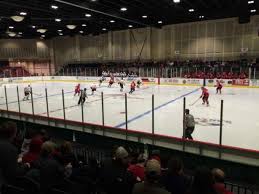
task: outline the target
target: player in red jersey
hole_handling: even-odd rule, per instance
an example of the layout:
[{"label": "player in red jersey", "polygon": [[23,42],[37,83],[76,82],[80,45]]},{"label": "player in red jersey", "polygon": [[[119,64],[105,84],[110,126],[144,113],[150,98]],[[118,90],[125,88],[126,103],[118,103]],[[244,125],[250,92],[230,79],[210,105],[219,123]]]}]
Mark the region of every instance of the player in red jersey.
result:
[{"label": "player in red jersey", "polygon": [[108,87],[110,88],[113,84],[114,82],[114,78],[115,77],[111,76]]},{"label": "player in red jersey", "polygon": [[209,100],[208,102],[209,96],[208,88],[207,90],[205,87],[201,87],[202,93],[203,94],[199,97],[202,98],[203,102],[202,104],[204,105],[206,103],[208,107],[209,105]]},{"label": "player in red jersey", "polygon": [[136,83],[133,81],[132,81],[130,86],[131,90],[130,90],[129,94],[131,94],[135,91]]},{"label": "player in red jersey", "polygon": [[222,86],[223,88],[222,82],[221,84],[219,80],[217,80],[217,83],[216,88],[217,86],[216,90],[216,94],[220,93],[221,95]]},{"label": "player in red jersey", "polygon": [[94,93],[97,89],[96,84],[94,84],[90,87],[90,89],[91,87],[92,95],[94,95]]},{"label": "player in red jersey", "polygon": [[75,90],[74,97],[77,93],[79,97],[80,93],[80,84],[79,84],[75,86]]}]

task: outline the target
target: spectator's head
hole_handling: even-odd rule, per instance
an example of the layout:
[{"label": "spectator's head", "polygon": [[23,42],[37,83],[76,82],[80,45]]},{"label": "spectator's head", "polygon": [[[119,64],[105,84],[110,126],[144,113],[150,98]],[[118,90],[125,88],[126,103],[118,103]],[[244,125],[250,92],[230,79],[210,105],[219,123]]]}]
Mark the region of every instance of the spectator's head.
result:
[{"label": "spectator's head", "polygon": [[129,161],[129,155],[127,151],[124,147],[121,146],[117,148],[115,152],[115,160],[119,161],[124,165],[128,165]]},{"label": "spectator's head", "polygon": [[154,150],[151,152],[150,159],[154,159],[158,161],[160,163],[161,163],[160,152],[160,150]]},{"label": "spectator's head", "polygon": [[189,114],[190,112],[190,110],[189,109],[185,109],[185,114]]},{"label": "spectator's head", "polygon": [[132,161],[131,159],[131,164],[144,164],[146,160],[145,159],[144,154],[142,153],[134,152],[136,153],[132,153],[131,155]]},{"label": "spectator's head", "polygon": [[153,183],[155,183],[159,181],[160,179],[161,171],[161,167],[160,162],[154,159],[150,159],[152,160],[148,160],[146,164],[145,171],[145,176],[147,181]]},{"label": "spectator's head", "polygon": [[38,138],[33,138],[30,143],[29,150],[29,152],[39,153],[41,151],[41,147],[43,143],[42,139]]},{"label": "spectator's head", "polygon": [[72,144],[70,142],[66,141],[61,145],[60,150],[62,154],[68,154],[72,153]]},{"label": "spectator's head", "polygon": [[41,137],[42,135],[42,140],[45,142],[50,140],[50,138],[46,130],[45,129],[41,129],[40,132]]},{"label": "spectator's head", "polygon": [[210,170],[206,167],[199,167],[196,171],[194,177],[193,186],[192,184],[192,189],[193,193],[198,194],[214,194],[215,192],[214,187],[213,189],[214,182],[212,174]]},{"label": "spectator's head", "polygon": [[212,174],[215,182],[220,183],[224,183],[225,179],[225,175],[224,171],[223,171],[220,169],[216,168],[212,170]]},{"label": "spectator's head", "polygon": [[46,141],[46,142],[42,144],[41,149],[41,156],[46,157],[50,156],[55,150],[56,148],[56,144],[50,141]]},{"label": "spectator's head", "polygon": [[8,121],[4,123],[0,126],[0,138],[4,139],[13,140],[16,135],[17,130],[17,126],[16,123],[9,121]]},{"label": "spectator's head", "polygon": [[170,173],[175,175],[179,175],[183,173],[183,163],[181,159],[177,157],[173,157],[169,160],[168,165],[169,174]]}]

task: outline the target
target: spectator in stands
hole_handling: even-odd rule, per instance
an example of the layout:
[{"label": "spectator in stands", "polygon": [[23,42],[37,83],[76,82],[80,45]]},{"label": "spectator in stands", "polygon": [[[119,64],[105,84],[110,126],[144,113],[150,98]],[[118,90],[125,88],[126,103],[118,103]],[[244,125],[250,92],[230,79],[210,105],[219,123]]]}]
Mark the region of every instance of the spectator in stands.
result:
[{"label": "spectator in stands", "polygon": [[189,194],[217,194],[214,188],[214,182],[212,174],[210,170],[206,167],[198,167],[196,171],[194,177],[193,183],[190,191]]},{"label": "spectator in stands", "polygon": [[43,143],[42,139],[40,138],[34,137],[36,138],[34,138],[30,141],[29,150],[27,153],[26,152],[22,158],[22,162],[24,163],[28,163],[30,164],[32,163],[38,159],[40,155],[41,147]]},{"label": "spectator in stands", "polygon": [[23,142],[22,144],[20,157],[24,157],[22,156],[28,152],[30,148],[30,144],[33,137],[35,135],[33,130],[31,129],[27,129],[25,135],[24,140],[23,138]]},{"label": "spectator in stands", "polygon": [[141,183],[137,183],[134,187],[132,194],[169,194],[169,192],[168,192],[160,186],[159,181],[160,183],[161,173],[161,167],[160,162],[154,159],[147,161],[146,167],[145,170],[145,181]]},{"label": "spectator in stands", "polygon": [[16,147],[11,143],[14,138],[16,134],[17,128],[16,124],[12,122],[6,122],[0,126],[0,154],[1,158],[0,163],[0,189],[3,183],[12,183],[14,180],[18,172],[17,157],[18,159],[18,151]]},{"label": "spectator in stands", "polygon": [[145,163],[146,161],[143,154],[141,153],[142,154],[137,153],[133,153],[135,154],[132,154],[133,159],[128,169],[131,173],[132,172],[135,177],[137,177],[137,181],[140,182],[144,181],[145,173],[144,174],[145,168]]},{"label": "spectator in stands", "polygon": [[129,155],[127,151],[124,147],[118,147],[115,152],[113,159],[110,161],[105,162],[102,168],[100,173],[101,183],[104,190],[107,194],[130,194],[132,191],[133,186],[136,182],[136,178],[132,173],[127,170],[128,169],[129,159]]},{"label": "spectator in stands", "polygon": [[184,176],[183,167],[184,169],[183,163],[180,158],[175,157],[173,157],[169,160],[168,165],[168,170],[163,177],[163,182],[167,190],[172,194],[185,194],[190,186],[191,184],[191,178],[185,175]]},{"label": "spectator in stands", "polygon": [[224,171],[223,171],[220,169],[216,168],[212,170],[212,174],[215,182],[214,185],[214,189],[216,190],[217,194],[232,194],[232,192],[228,191],[225,187],[225,183],[224,185],[225,179],[225,175]]},{"label": "spectator in stands", "polygon": [[75,155],[73,153],[72,144],[70,142],[66,141],[60,146],[60,151],[63,162],[63,163],[65,166],[69,164],[71,164],[74,168],[77,164],[77,163]]},{"label": "spectator in stands", "polygon": [[35,180],[40,182],[41,188],[43,192],[47,192],[48,191],[54,186],[58,185],[63,181],[64,175],[64,169],[63,165],[53,158],[52,154],[55,150],[57,145],[50,141],[48,141],[42,144],[40,156],[38,160],[33,163],[33,168],[27,175]]}]

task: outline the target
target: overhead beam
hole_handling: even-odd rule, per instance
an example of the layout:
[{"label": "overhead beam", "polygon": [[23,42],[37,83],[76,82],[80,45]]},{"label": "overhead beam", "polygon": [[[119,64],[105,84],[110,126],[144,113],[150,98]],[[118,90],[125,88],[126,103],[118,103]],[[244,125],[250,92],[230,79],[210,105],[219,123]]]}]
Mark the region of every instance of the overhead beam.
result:
[{"label": "overhead beam", "polygon": [[88,8],[84,6],[79,5],[65,1],[61,0],[54,0],[54,1],[64,4],[74,7],[75,7],[86,10],[96,13],[107,16],[118,19],[132,23],[147,27],[150,27],[150,25],[140,22],[133,20],[118,16],[107,13],[100,11],[94,9]]}]

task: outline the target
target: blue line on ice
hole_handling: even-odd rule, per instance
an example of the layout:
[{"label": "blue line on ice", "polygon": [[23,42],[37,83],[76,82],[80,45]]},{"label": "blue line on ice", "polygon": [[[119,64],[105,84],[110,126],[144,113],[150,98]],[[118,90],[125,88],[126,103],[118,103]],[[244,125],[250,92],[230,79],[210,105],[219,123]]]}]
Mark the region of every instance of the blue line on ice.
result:
[{"label": "blue line on ice", "polygon": [[[164,107],[172,103],[173,103],[178,100],[185,97],[198,91],[199,90],[201,89],[199,88],[196,89],[186,94],[180,96],[163,104],[154,108],[155,111]],[[147,115],[153,112],[151,111],[153,110],[148,110],[150,111],[147,111],[141,114],[136,116],[131,119],[128,120],[128,123],[130,123]],[[122,122],[124,123],[121,123],[115,126],[115,128],[120,128],[124,126],[125,124],[126,126],[126,122]]]}]

